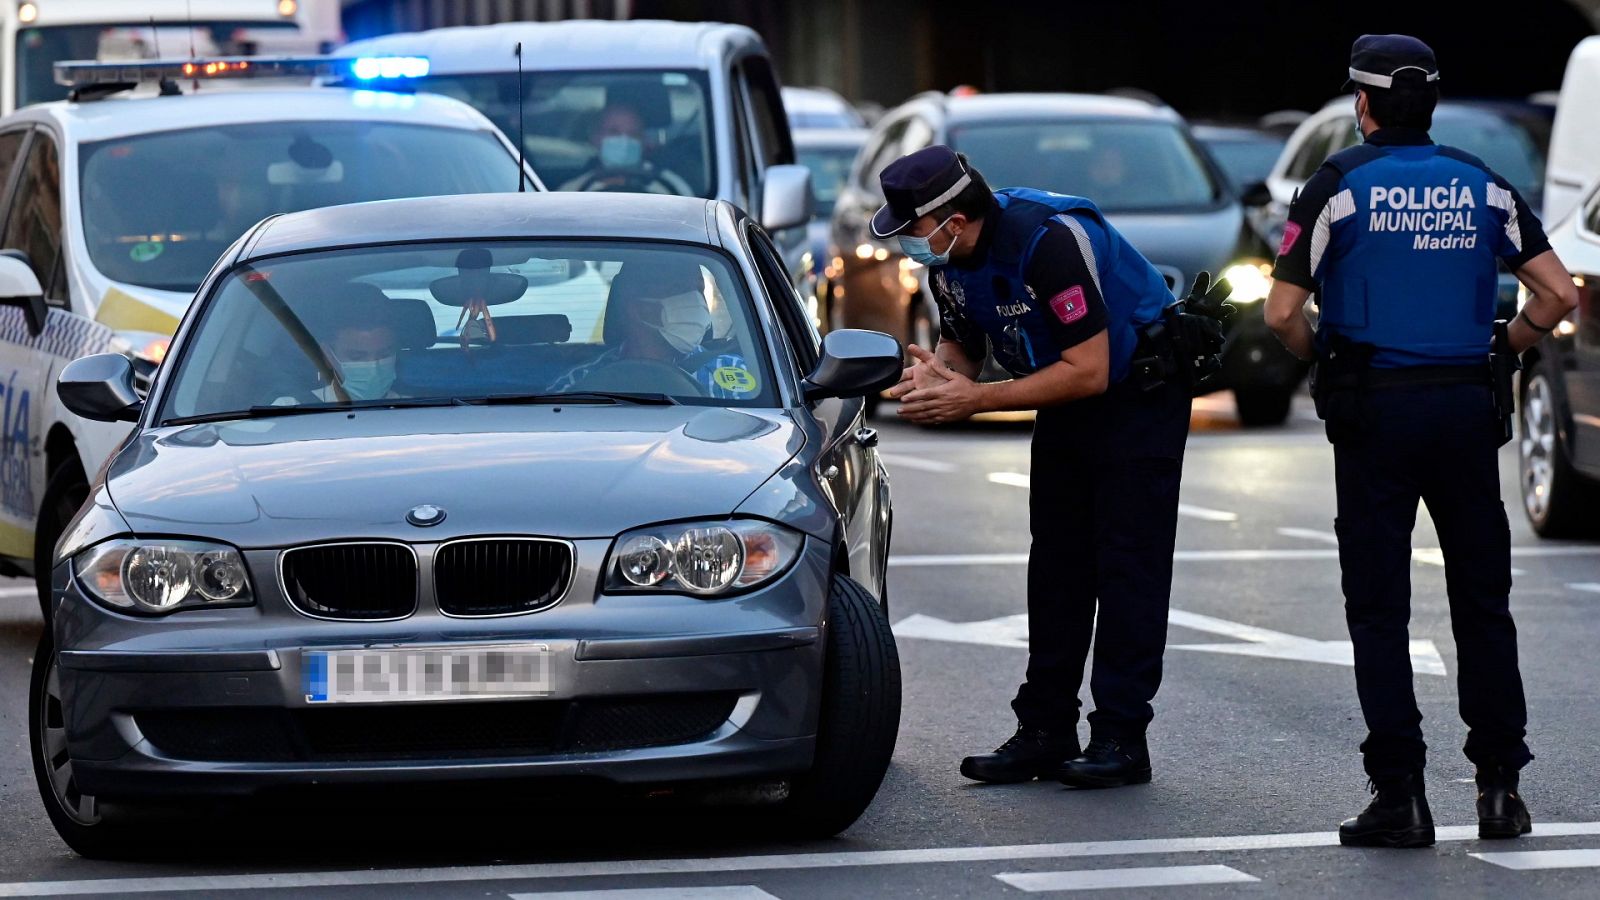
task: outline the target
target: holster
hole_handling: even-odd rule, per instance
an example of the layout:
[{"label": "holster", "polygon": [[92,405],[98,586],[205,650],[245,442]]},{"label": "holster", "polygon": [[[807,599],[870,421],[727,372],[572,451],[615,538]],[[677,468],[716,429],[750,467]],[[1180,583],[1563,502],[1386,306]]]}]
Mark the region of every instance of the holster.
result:
[{"label": "holster", "polygon": [[1193,347],[1187,337],[1191,330],[1182,327],[1182,316],[1195,315],[1186,311],[1184,302],[1180,301],[1165,308],[1157,319],[1140,329],[1133,359],[1130,364],[1130,377],[1142,391],[1151,391],[1169,383],[1182,383],[1193,397],[1209,391],[1208,380],[1222,369],[1220,347]]},{"label": "holster", "polygon": [[1520,357],[1512,350],[1509,335],[1509,322],[1499,319],[1494,325],[1494,337],[1490,358],[1490,365],[1495,413],[1499,420],[1501,429],[1501,446],[1510,441],[1513,436],[1513,422],[1515,411],[1515,375],[1522,367]]},{"label": "holster", "polygon": [[1363,399],[1366,389],[1371,360],[1377,348],[1370,344],[1356,342],[1337,334],[1329,342],[1325,350],[1314,362],[1311,373],[1311,389],[1317,415],[1324,421],[1328,440],[1335,443],[1360,433],[1364,429]]}]

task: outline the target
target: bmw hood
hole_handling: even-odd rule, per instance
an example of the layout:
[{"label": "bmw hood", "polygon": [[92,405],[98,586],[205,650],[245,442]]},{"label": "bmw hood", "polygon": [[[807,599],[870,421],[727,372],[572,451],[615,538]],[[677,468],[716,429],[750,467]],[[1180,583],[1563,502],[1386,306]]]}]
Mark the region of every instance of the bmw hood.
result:
[{"label": "bmw hood", "polygon": [[[310,541],[356,538],[439,540],[466,535],[523,534],[575,538],[608,537],[635,527],[665,520],[726,516],[801,449],[804,434],[784,413],[773,411],[738,411],[708,407],[534,406],[436,408],[325,413],[155,429],[142,432],[113,459],[105,475],[111,499],[134,532],[218,539],[245,548],[277,547]],[[442,523],[425,529],[406,523],[406,512],[423,504],[441,507],[446,515]]]},{"label": "bmw hood", "polygon": [[1214,276],[1231,263],[1239,242],[1244,215],[1238,205],[1230,204],[1217,210],[1195,213],[1131,214],[1108,214],[1107,219],[1140,252],[1167,275],[1178,279],[1173,291],[1181,298],[1199,271],[1208,271]]}]

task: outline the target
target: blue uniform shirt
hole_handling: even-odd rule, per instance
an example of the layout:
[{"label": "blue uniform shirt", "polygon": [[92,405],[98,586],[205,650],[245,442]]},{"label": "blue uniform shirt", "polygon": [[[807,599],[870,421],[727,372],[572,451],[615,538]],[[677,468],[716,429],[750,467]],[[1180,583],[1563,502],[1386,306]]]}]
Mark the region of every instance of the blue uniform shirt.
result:
[{"label": "blue uniform shirt", "polygon": [[1320,314],[1316,346],[1324,351],[1331,337],[1338,335],[1378,348],[1371,365],[1382,368],[1476,364],[1486,361],[1492,341],[1499,261],[1514,271],[1550,247],[1539,221],[1513,187],[1473,155],[1433,143],[1424,131],[1394,128],[1375,131],[1364,144],[1335,154],[1312,176],[1292,206],[1274,277],[1318,293]]}]

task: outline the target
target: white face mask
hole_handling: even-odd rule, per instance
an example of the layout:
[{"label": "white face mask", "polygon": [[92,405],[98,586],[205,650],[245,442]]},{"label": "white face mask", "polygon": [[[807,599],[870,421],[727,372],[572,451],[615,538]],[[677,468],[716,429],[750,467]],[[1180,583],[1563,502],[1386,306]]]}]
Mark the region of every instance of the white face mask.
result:
[{"label": "white face mask", "polygon": [[651,325],[678,353],[687,354],[699,348],[712,324],[711,315],[703,296],[698,290],[669,296],[658,301],[661,309],[659,326]]},{"label": "white face mask", "polygon": [[341,383],[350,400],[374,400],[386,397],[395,380],[395,356],[389,356],[377,360],[340,362]]}]

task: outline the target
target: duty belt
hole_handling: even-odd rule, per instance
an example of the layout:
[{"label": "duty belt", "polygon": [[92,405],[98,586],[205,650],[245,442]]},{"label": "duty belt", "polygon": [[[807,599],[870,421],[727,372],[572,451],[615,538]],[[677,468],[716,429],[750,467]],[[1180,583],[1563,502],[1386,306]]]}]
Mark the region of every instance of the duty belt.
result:
[{"label": "duty belt", "polygon": [[1492,372],[1487,364],[1475,365],[1447,366],[1422,366],[1398,368],[1369,368],[1363,374],[1362,386],[1370,388],[1384,388],[1408,386],[1439,386],[1469,384],[1489,385],[1492,380]]}]

